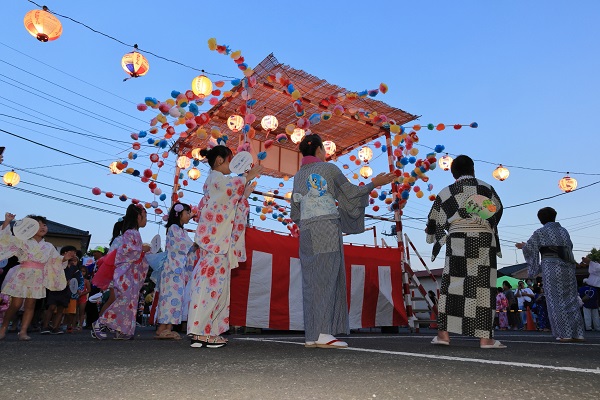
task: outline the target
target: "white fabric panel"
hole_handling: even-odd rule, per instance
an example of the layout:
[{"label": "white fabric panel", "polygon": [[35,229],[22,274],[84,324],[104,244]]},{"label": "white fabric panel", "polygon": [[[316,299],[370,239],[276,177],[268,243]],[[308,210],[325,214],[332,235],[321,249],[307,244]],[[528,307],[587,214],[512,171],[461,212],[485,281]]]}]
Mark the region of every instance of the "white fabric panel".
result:
[{"label": "white fabric panel", "polygon": [[260,328],[268,328],[269,324],[271,295],[273,258],[272,254],[258,251],[253,251],[249,289],[246,319],[246,326]]},{"label": "white fabric panel", "polygon": [[290,258],[290,266],[289,301],[289,317],[290,322],[289,330],[304,330],[303,310],[302,280],[300,259],[296,258]]},{"label": "white fabric panel", "polygon": [[349,323],[351,329],[357,329],[362,327],[363,300],[364,296],[365,272],[365,266],[361,265],[351,265],[351,291],[350,300]]},{"label": "white fabric panel", "polygon": [[391,272],[391,268],[388,266],[378,266],[378,277],[379,291],[376,310],[375,323],[376,326],[393,326],[393,306],[392,293]]}]

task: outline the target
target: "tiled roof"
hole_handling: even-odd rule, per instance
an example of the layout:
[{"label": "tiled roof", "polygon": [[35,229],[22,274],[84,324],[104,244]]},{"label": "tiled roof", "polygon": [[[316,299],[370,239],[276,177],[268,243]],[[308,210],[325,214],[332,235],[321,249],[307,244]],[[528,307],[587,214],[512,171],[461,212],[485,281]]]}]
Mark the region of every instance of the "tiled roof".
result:
[{"label": "tiled roof", "polygon": [[[65,225],[51,220],[47,220],[48,234],[57,235],[85,236],[89,236],[91,234],[87,231],[85,231]],[[0,221],[0,226],[3,222],[5,221]],[[11,226],[15,223],[12,221]]]}]

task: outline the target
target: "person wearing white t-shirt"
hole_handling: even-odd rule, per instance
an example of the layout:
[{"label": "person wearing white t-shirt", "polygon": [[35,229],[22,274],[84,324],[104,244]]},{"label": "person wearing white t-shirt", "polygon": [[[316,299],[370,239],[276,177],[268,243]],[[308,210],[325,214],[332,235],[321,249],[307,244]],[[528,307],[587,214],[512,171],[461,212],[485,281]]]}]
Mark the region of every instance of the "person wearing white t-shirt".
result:
[{"label": "person wearing white t-shirt", "polygon": [[521,310],[520,317],[521,323],[519,327],[520,329],[526,326],[527,316],[527,306],[531,307],[531,304],[534,298],[534,294],[532,290],[526,287],[523,281],[519,281],[517,290],[515,292],[515,297],[517,298],[519,310]]}]

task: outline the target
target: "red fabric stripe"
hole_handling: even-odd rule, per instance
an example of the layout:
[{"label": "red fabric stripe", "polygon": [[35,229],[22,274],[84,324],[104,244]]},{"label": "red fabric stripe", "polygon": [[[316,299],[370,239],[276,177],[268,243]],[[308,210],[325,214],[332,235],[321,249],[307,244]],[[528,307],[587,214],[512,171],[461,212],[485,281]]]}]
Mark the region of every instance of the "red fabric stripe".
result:
[{"label": "red fabric stripe", "polygon": [[290,270],[289,268],[291,255],[289,251],[289,247],[278,241],[275,244],[271,242],[272,247],[278,250],[273,255],[272,278],[271,294],[270,317],[269,323],[272,329],[276,329],[289,330],[289,296]]},{"label": "red fabric stripe", "polygon": [[239,267],[232,270],[231,277],[230,310],[230,325],[235,326],[246,326],[246,316],[248,304],[248,299],[252,258],[252,251],[254,244],[254,235],[250,234],[248,228],[246,231],[246,239],[247,261],[239,264]]}]

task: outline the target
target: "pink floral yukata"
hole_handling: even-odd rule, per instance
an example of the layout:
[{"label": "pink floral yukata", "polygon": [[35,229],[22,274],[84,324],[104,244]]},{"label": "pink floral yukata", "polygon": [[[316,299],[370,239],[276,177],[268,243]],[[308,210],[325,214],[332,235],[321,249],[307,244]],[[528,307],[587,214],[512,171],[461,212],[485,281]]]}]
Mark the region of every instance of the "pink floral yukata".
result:
[{"label": "pink floral yukata", "polygon": [[218,335],[229,330],[230,281],[231,269],[238,267],[238,261],[245,261],[245,234],[246,220],[249,210],[249,204],[244,195],[246,179],[242,177],[228,177],[217,171],[212,171],[204,184],[204,196],[199,205],[200,218],[194,241],[200,246],[200,256],[194,269],[190,283],[190,300],[188,320],[188,335]]},{"label": "pink floral yukata", "polygon": [[185,287],[191,276],[191,272],[187,267],[186,262],[188,258],[188,253],[193,245],[193,241],[190,239],[185,230],[177,225],[173,224],[169,228],[167,232],[165,250],[167,254],[163,269],[160,278],[160,290],[159,301],[157,309],[157,323],[162,324],[180,324],[183,316],[183,311]]},{"label": "pink floral yukata", "polygon": [[122,242],[116,251],[115,264],[116,266],[113,277],[113,285],[116,299],[99,318],[99,324],[128,335],[134,335],[136,324],[136,316],[140,291],[148,271],[148,265],[143,256],[142,247],[143,243],[139,231],[135,229],[129,229],[122,236]]},{"label": "pink floral yukata", "polygon": [[9,270],[2,286],[2,293],[16,298],[46,298],[46,290],[59,291],[64,289],[67,284],[64,272],[67,263],[52,244],[42,240],[38,242],[34,239],[22,240],[12,235],[9,226],[0,230],[0,259],[5,259],[17,255],[20,264]]}]

